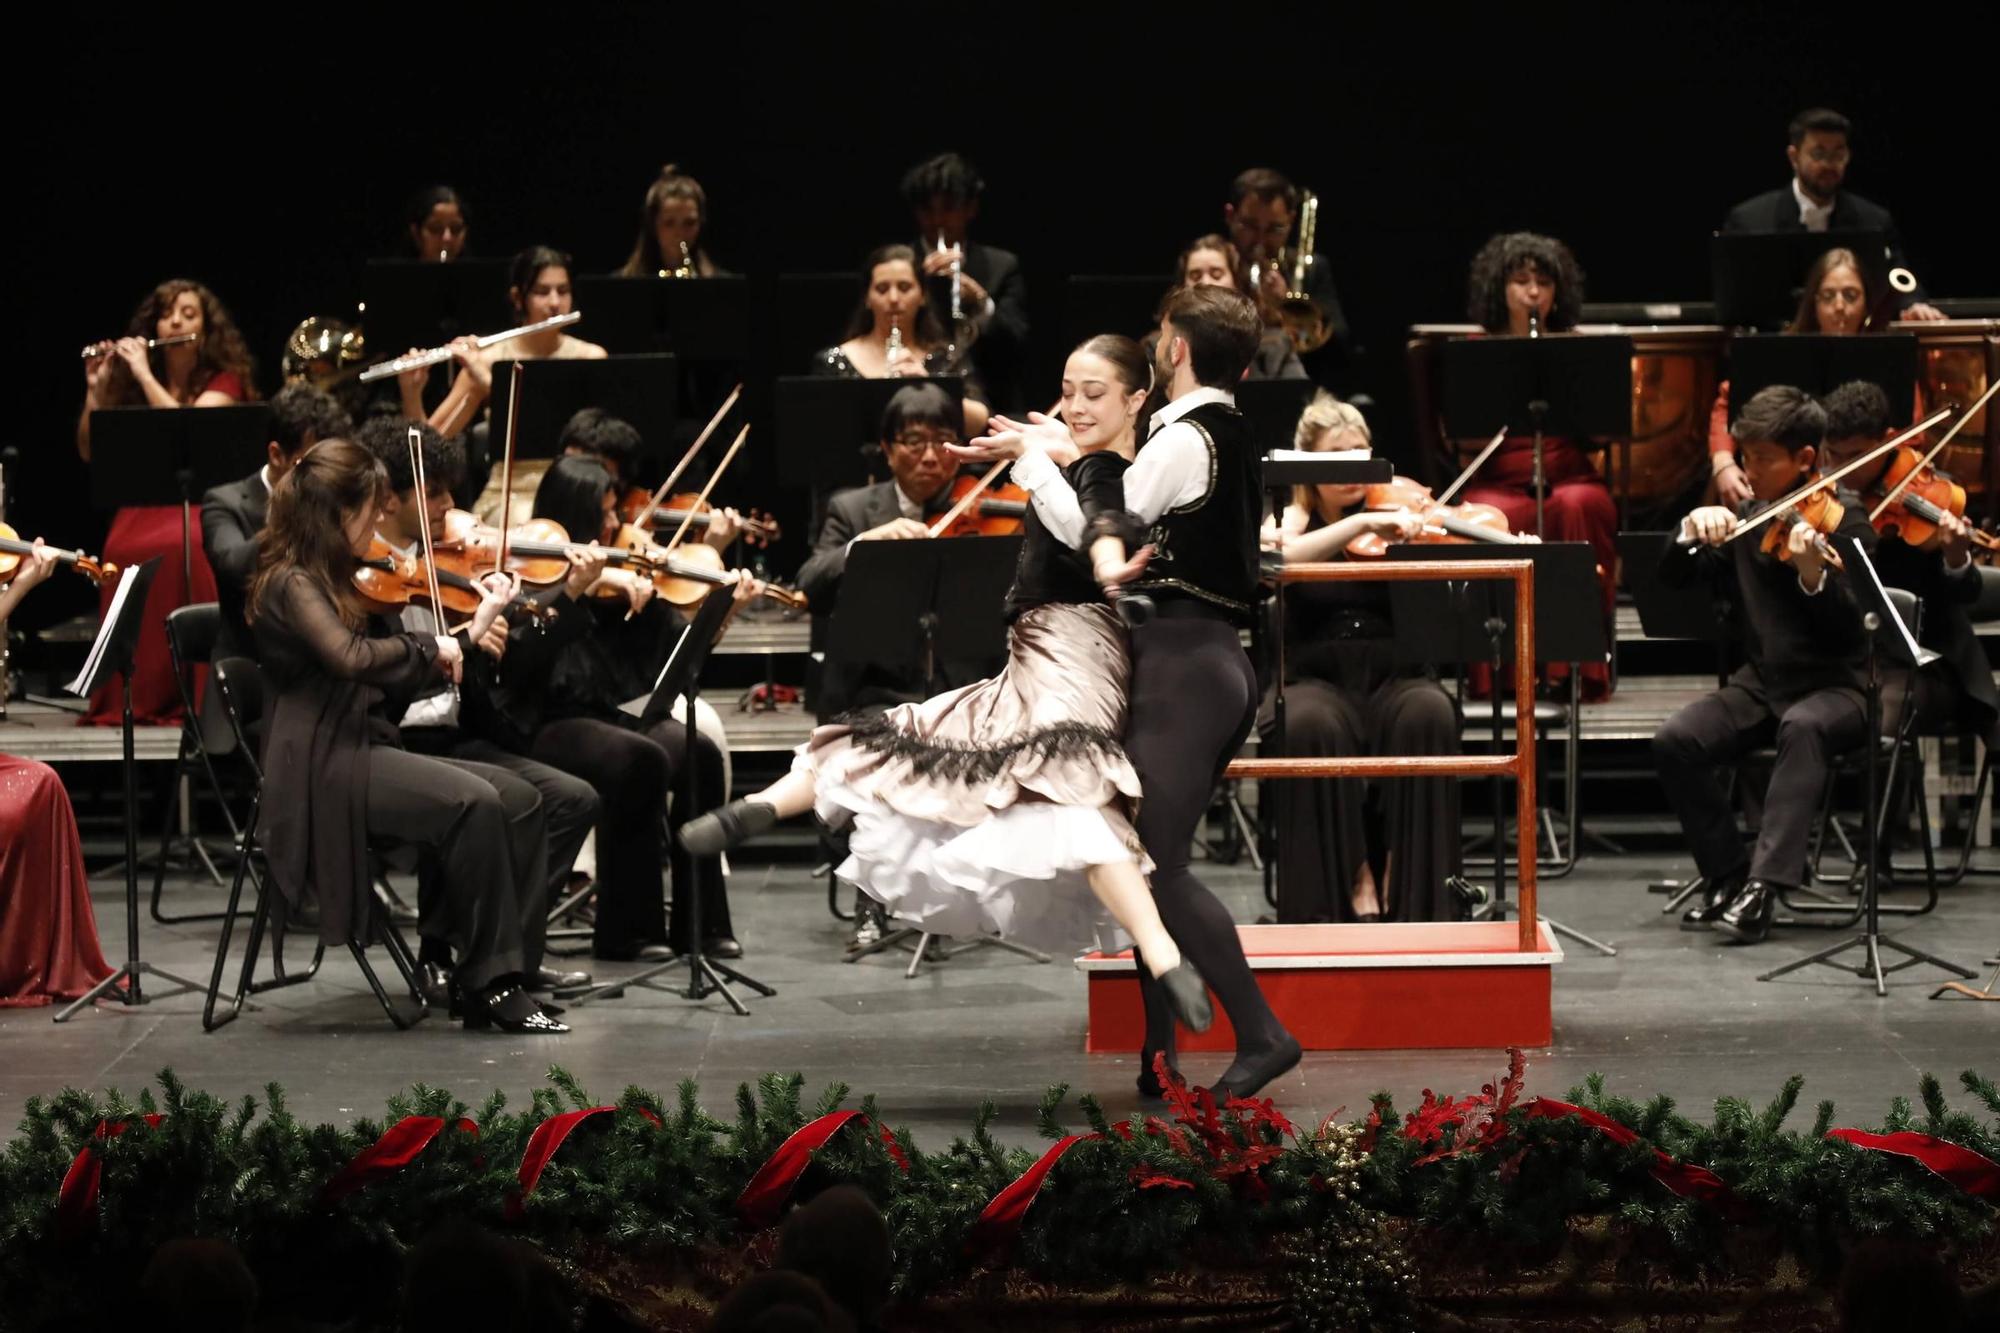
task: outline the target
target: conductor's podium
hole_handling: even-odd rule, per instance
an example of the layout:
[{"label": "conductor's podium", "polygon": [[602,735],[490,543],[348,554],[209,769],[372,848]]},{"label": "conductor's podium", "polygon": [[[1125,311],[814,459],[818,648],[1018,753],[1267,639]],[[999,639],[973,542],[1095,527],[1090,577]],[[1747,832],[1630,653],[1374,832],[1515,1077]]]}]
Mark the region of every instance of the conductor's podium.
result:
[{"label": "conductor's podium", "polygon": [[[1261,989],[1278,1017],[1307,1050],[1357,1050],[1524,1047],[1546,1046],[1552,1038],[1552,974],[1563,953],[1547,922],[1536,922],[1539,948],[1522,950],[1517,922],[1483,922],[1239,925],[1238,934]],[[1088,977],[1087,1051],[1132,1052],[1143,1046],[1144,1019],[1133,957],[1129,951],[1115,955],[1085,953],[1076,964]],[[1218,1004],[1215,1025],[1205,1034],[1180,1033],[1181,1051],[1231,1050],[1235,1035]]]}]

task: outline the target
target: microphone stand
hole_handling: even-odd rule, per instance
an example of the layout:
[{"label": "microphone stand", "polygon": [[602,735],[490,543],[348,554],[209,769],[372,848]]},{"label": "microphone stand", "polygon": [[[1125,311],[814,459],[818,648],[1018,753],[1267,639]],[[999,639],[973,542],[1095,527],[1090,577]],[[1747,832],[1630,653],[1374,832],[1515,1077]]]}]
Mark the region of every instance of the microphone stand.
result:
[{"label": "microphone stand", "polygon": [[[1535,499],[1535,532],[1538,539],[1544,535],[1546,483],[1544,451],[1544,422],[1550,405],[1545,398],[1535,398],[1527,404],[1533,425],[1532,483]],[[1541,336],[1541,323],[1538,311],[1529,310],[1527,338],[1538,341]]]}]

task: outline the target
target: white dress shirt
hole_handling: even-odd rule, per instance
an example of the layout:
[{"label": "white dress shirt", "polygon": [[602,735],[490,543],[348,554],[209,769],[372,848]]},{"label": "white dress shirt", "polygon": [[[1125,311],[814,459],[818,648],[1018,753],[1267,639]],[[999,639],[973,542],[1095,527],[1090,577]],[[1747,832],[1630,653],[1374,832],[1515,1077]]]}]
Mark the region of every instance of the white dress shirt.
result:
[{"label": "white dress shirt", "polygon": [[1822,233],[1828,231],[1836,200],[1823,205],[1815,202],[1804,192],[1795,176],[1792,182],[1792,190],[1800,211],[1800,220],[1808,232]]},{"label": "white dress shirt", "polygon": [[[1181,419],[1197,407],[1216,401],[1234,406],[1233,392],[1204,386],[1167,404],[1150,418],[1148,439],[1124,475],[1125,508],[1143,525],[1150,525],[1165,513],[1203,499],[1213,486],[1213,458],[1201,431]],[[1029,491],[1042,522],[1060,541],[1080,549],[1085,541],[1084,520],[1072,486],[1053,461],[1039,449],[1028,449],[1013,463],[1012,480]]]}]

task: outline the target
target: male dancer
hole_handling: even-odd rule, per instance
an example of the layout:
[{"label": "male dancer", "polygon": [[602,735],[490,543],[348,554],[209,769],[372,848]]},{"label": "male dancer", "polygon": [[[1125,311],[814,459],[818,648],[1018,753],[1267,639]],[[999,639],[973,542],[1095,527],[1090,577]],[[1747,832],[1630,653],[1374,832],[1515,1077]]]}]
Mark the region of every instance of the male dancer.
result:
[{"label": "male dancer", "polygon": [[[1209,286],[1176,290],[1164,302],[1154,372],[1169,401],[1151,417],[1150,435],[1124,478],[1126,515],[1087,534],[1094,569],[1109,593],[1142,592],[1155,601],[1155,616],[1131,631],[1132,671],[1125,748],[1138,773],[1143,793],[1136,829],[1156,867],[1150,883],[1166,929],[1217,994],[1238,1038],[1237,1058],[1215,1086],[1216,1095],[1250,1096],[1298,1064],[1301,1047],[1271,1011],[1250,970],[1229,912],[1189,868],[1193,836],[1224,768],[1254,724],[1258,693],[1253,668],[1239,641],[1239,628],[1249,625],[1256,599],[1261,493],[1258,458],[1248,424],[1235,406],[1232,390],[1257,352],[1263,329],[1254,303],[1233,289]],[[966,457],[1015,457],[1014,480],[1032,491],[1069,488],[1059,469],[1076,452],[1062,424],[1033,416],[1028,425],[996,417],[1000,429],[967,447]],[[1143,965],[1138,970],[1148,1018],[1140,1089],[1154,1097],[1160,1090],[1150,1065],[1156,1051],[1173,1058],[1175,1026],[1159,987]],[[1128,555],[1143,534],[1151,550]]]}]

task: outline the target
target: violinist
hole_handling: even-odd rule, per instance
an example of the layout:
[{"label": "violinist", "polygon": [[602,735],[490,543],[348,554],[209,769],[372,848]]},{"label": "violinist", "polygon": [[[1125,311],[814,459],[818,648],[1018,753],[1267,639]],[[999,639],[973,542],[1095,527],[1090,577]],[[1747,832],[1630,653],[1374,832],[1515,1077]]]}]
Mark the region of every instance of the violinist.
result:
[{"label": "violinist", "polygon": [[[1459,783],[1455,778],[1405,778],[1392,781],[1317,779],[1271,783],[1279,845],[1278,919],[1285,923],[1330,921],[1451,920],[1457,913],[1446,883],[1461,870]],[[1294,756],[1455,755],[1460,752],[1459,720],[1452,701],[1431,670],[1395,664],[1390,599],[1386,583],[1300,583],[1286,590],[1285,729],[1281,753]],[[1415,538],[1423,521],[1406,510],[1372,512],[1365,507],[1366,486],[1300,486],[1278,522],[1264,527],[1264,544],[1290,563],[1345,560],[1355,539],[1367,533],[1391,542]],[[1370,429],[1359,411],[1321,390],[1300,417],[1295,448],[1312,451],[1372,449]],[[1258,723],[1268,743],[1274,736],[1274,700],[1267,694]]]},{"label": "violinist", "polygon": [[[592,949],[598,959],[655,961],[683,953],[698,943],[712,958],[740,958],[743,949],[734,937],[720,864],[703,866],[702,941],[684,938],[689,861],[677,845],[661,848],[663,821],[675,829],[700,812],[669,798],[682,789],[686,763],[695,762],[705,810],[726,800],[726,740],[711,715],[689,757],[685,721],[664,720],[645,730],[620,706],[649,694],[686,621],[637,573],[613,568],[600,574],[590,594],[569,586],[551,603],[557,614],[545,631],[515,630],[495,696],[497,717],[518,752],[590,783],[601,801],[596,843],[598,895]],[[554,521],[578,544],[616,536],[618,489],[601,464],[570,456],[552,465],[535,496],[534,517]],[[670,933],[661,869],[670,854],[675,904]],[[747,598],[755,581],[729,576]]]},{"label": "violinist", "polygon": [[214,574],[224,629],[215,656],[253,655],[254,647],[244,616],[244,596],[256,564],[258,536],[264,525],[273,488],[304,451],[321,440],[350,437],[353,428],[348,413],[330,394],[301,381],[282,388],[270,401],[270,432],[266,460],[256,472],[236,482],[212,488],[203,495],[200,516],[202,544]]},{"label": "violinist", "polygon": [[289,912],[317,902],[320,941],[336,947],[368,939],[373,907],[367,854],[371,837],[416,846],[439,868],[442,890],[419,922],[426,962],[452,957],[465,1027],[548,1034],[567,1032],[522,985],[540,962],[528,941],[545,893],[546,840],[535,789],[504,770],[412,754],[403,748],[395,721],[412,698],[438,681],[460,679],[468,644],[484,637],[509,600],[507,591],[487,588],[467,630],[458,636],[396,632],[370,613],[352,583],[359,560],[372,544],[388,482],[382,464],[363,446],[336,438],[307,450],[275,488],[246,607],[271,690],[262,758],[264,782],[260,833],[273,880]]},{"label": "violinist", "polygon": [[[1866,641],[1859,608],[1844,579],[1831,568],[1819,550],[1825,534],[1792,516],[1778,516],[1762,528],[1730,541],[1738,522],[1813,479],[1827,429],[1822,405],[1794,386],[1771,386],[1751,397],[1732,429],[1754,497],[1736,510],[1705,505],[1686,516],[1662,557],[1660,577],[1668,586],[1687,587],[1699,578],[1727,580],[1742,624],[1746,662],[1723,687],[1672,714],[1651,742],[1654,760],[1705,884],[1704,899],[1682,916],[1683,929],[1715,928],[1736,942],[1750,944],[1766,938],[1779,890],[1803,882],[1812,827],[1830,761],[1865,742],[1866,729],[1863,665]],[[1744,754],[1775,741],[1776,752],[1754,849],[1746,856],[1723,779]],[[1859,506],[1845,509],[1836,529],[1872,550],[1875,536]]]},{"label": "violinist", "polygon": [[[490,690],[505,665],[510,625],[504,611],[482,637],[470,642],[462,678],[455,690],[442,684],[412,700],[398,722],[404,745],[413,753],[469,762],[513,775],[519,782],[494,783],[506,805],[526,805],[522,782],[539,798],[540,820],[545,829],[545,883],[542,891],[524,904],[523,936],[530,955],[541,955],[548,907],[562,896],[581,847],[600,815],[598,797],[586,781],[510,751],[482,735],[481,721],[491,711]],[[425,517],[434,536],[442,532],[451,489],[464,462],[461,441],[442,439],[423,426],[420,446],[428,495],[419,500],[405,421],[377,416],[362,427],[357,440],[381,461],[388,480],[376,534],[400,558],[421,556]],[[529,990],[553,990],[589,984],[588,973],[551,969],[536,962],[525,973]],[[434,607],[412,603],[402,610],[399,627],[417,635],[436,635],[443,628]],[[572,586],[587,588],[602,570],[602,560],[580,552],[573,557]],[[444,968],[445,960],[427,960],[433,968]]]},{"label": "violinist", "polygon": [[[1964,517],[1945,508],[1921,540],[1910,540],[1916,522],[1893,505],[1878,522],[1879,538],[1873,560],[1885,585],[1915,592],[1922,601],[1921,644],[1939,654],[1916,678],[1917,727],[1926,732],[1949,722],[1983,737],[1989,749],[2000,747],[2000,695],[1996,695],[1993,671],[1974,633],[1966,607],[1981,596],[1981,575],[1971,561],[1972,532]],[[1857,381],[1838,386],[1824,401],[1827,414],[1826,462],[1831,468],[1850,462],[1894,433],[1891,408],[1883,391],[1872,383]],[[1847,477],[1865,510],[1873,512],[1889,486],[1885,484],[1899,460],[1893,451]],[[1923,487],[1913,481],[1911,489],[1921,494]],[[1917,459],[1900,460],[1905,467]]]}]

